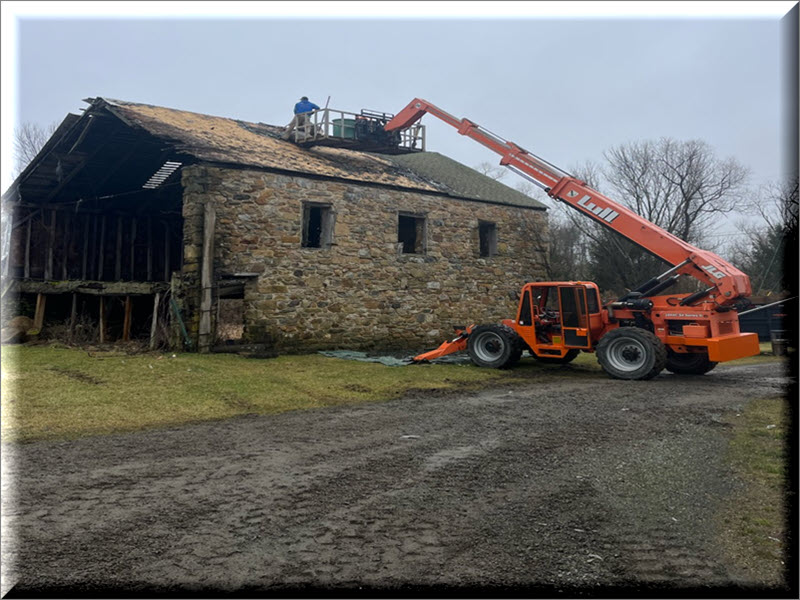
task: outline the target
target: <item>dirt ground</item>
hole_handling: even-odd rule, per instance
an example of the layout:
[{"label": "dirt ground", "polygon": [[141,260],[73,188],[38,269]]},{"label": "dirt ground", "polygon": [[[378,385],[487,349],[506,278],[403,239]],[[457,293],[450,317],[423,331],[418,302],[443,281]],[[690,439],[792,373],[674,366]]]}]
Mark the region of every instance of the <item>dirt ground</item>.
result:
[{"label": "dirt ground", "polygon": [[724,461],[726,426],[722,419],[755,397],[783,392],[786,381],[781,363],[720,367],[702,378],[666,374],[647,382],[618,382],[602,375],[575,377],[547,375],[522,386],[497,388],[467,395],[421,396],[387,402],[236,419],[141,433],[5,447],[4,591],[16,582],[12,595],[64,591],[77,593],[165,591],[257,592],[266,588],[360,588],[481,587],[563,590],[653,589],[657,586],[746,586],[753,583],[720,555],[714,515],[739,484]]}]

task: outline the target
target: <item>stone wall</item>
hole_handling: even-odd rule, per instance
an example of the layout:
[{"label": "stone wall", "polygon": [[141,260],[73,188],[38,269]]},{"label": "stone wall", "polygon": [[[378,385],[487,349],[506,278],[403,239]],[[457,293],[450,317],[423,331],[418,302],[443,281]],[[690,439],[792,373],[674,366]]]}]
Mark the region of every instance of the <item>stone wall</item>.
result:
[{"label": "stone wall", "polygon": [[[180,297],[191,335],[196,339],[200,293],[199,282],[202,248],[203,202],[212,202],[216,208],[215,273],[258,273],[245,287],[245,337],[250,342],[268,341],[281,350],[309,350],[326,348],[377,349],[420,349],[435,346],[452,335],[452,326],[496,321],[514,316],[518,291],[524,282],[544,277],[536,239],[546,239],[546,217],[544,211],[505,206],[371,186],[245,170],[193,165],[183,169],[184,261]],[[301,248],[304,202],[330,204],[336,219],[330,248]],[[398,212],[425,215],[425,254],[401,254],[398,249]],[[479,256],[478,220],[497,224],[497,255],[486,259]]]}]

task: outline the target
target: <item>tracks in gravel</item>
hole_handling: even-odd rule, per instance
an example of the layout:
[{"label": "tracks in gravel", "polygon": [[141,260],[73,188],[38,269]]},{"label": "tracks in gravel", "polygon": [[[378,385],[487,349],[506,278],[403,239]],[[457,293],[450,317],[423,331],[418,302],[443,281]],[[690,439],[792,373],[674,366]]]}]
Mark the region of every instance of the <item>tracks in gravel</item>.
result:
[{"label": "tracks in gravel", "polygon": [[18,533],[16,573],[22,590],[61,585],[134,589],[138,586],[201,587],[225,591],[290,586],[332,587],[422,585],[582,586],[637,585],[714,586],[738,581],[738,576],[715,551],[713,517],[733,487],[723,458],[726,442],[723,415],[753,398],[782,391],[785,381],[779,364],[723,368],[701,378],[663,376],[649,382],[620,382],[601,377],[539,377],[525,385],[439,398],[421,396],[382,403],[237,419],[159,431],[8,447],[16,455],[7,475],[16,479],[17,502],[3,508]]}]

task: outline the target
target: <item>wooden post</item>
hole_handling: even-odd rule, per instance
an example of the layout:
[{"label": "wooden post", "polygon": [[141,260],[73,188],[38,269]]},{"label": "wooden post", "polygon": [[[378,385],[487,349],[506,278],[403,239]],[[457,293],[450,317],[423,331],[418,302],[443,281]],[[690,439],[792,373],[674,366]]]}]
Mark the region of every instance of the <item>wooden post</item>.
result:
[{"label": "wooden post", "polygon": [[153,257],[152,246],[153,241],[152,230],[152,218],[147,216],[147,242],[146,265],[146,281],[152,281],[152,262]]},{"label": "wooden post", "polygon": [[46,302],[46,295],[39,293],[37,297],[34,320],[34,327],[37,331],[41,331],[43,326]]},{"label": "wooden post", "polygon": [[87,276],[88,247],[90,234],[90,227],[91,217],[87,215],[84,221],[84,238],[82,254],[81,279],[85,281]]},{"label": "wooden post", "polygon": [[115,265],[115,281],[121,281],[122,253],[122,216],[118,216],[117,219],[116,242]]},{"label": "wooden post", "polygon": [[99,311],[99,341],[101,344],[105,342],[105,319],[104,300],[104,296],[100,296]]},{"label": "wooden post", "polygon": [[61,275],[62,275],[61,279],[64,280],[68,279],[68,265],[70,253],[71,238],[70,231],[70,222],[74,221],[69,217],[69,213],[65,213],[64,218],[64,234],[62,251],[61,255],[62,263]]},{"label": "wooden post", "polygon": [[125,300],[124,311],[124,318],[122,338],[123,341],[127,341],[130,339],[131,317],[131,312],[132,304],[130,296],[126,296]]},{"label": "wooden post", "polygon": [[30,252],[31,246],[32,224],[33,219],[32,217],[27,221],[26,234],[26,239],[24,261],[24,270],[23,275],[24,279],[30,279]]},{"label": "wooden post", "polygon": [[130,256],[130,278],[131,282],[136,280],[135,273],[135,241],[137,229],[137,221],[135,217],[132,217],[131,224]]},{"label": "wooden post", "polygon": [[207,201],[204,205],[204,220],[201,275],[201,289],[200,318],[198,332],[198,352],[209,352],[212,340],[211,329],[211,313],[212,297],[214,250],[215,210],[213,204]]},{"label": "wooden post", "polygon": [[44,277],[45,280],[51,280],[53,275],[54,244],[55,240],[56,214],[55,208],[51,212],[51,219],[47,239],[46,257]]},{"label": "wooden post", "polygon": [[169,225],[167,221],[164,221],[164,225],[165,229],[164,234],[164,281],[169,282],[170,280],[170,238]]},{"label": "wooden post", "polygon": [[154,350],[155,346],[157,327],[158,315],[158,311],[160,296],[160,292],[156,292],[154,298],[153,314],[150,333],[150,350]]},{"label": "wooden post", "polygon": [[74,337],[76,321],[77,319],[77,294],[73,292],[72,297],[72,301],[70,318],[69,331],[69,338],[71,342]]},{"label": "wooden post", "polygon": [[98,264],[97,279],[98,281],[102,280],[104,272],[104,243],[106,224],[106,217],[104,214],[101,218],[100,235],[98,243]]}]

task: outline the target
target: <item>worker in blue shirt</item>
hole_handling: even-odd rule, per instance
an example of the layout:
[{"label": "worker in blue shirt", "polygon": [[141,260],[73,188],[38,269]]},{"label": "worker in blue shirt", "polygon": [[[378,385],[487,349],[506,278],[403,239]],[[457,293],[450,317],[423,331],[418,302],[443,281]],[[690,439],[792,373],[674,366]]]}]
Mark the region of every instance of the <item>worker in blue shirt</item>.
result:
[{"label": "worker in blue shirt", "polygon": [[307,96],[303,96],[299,102],[297,102],[294,108],[294,117],[291,123],[287,127],[282,138],[289,140],[292,136],[292,132],[296,130],[294,141],[300,141],[305,140],[309,136],[313,137],[315,135],[314,126],[310,123],[309,114],[315,110],[321,108],[309,100]]},{"label": "worker in blue shirt", "polygon": [[319,110],[320,107],[314,103],[309,101],[308,97],[303,96],[299,102],[295,104],[294,110],[294,114],[300,114],[309,113],[315,110]]}]

